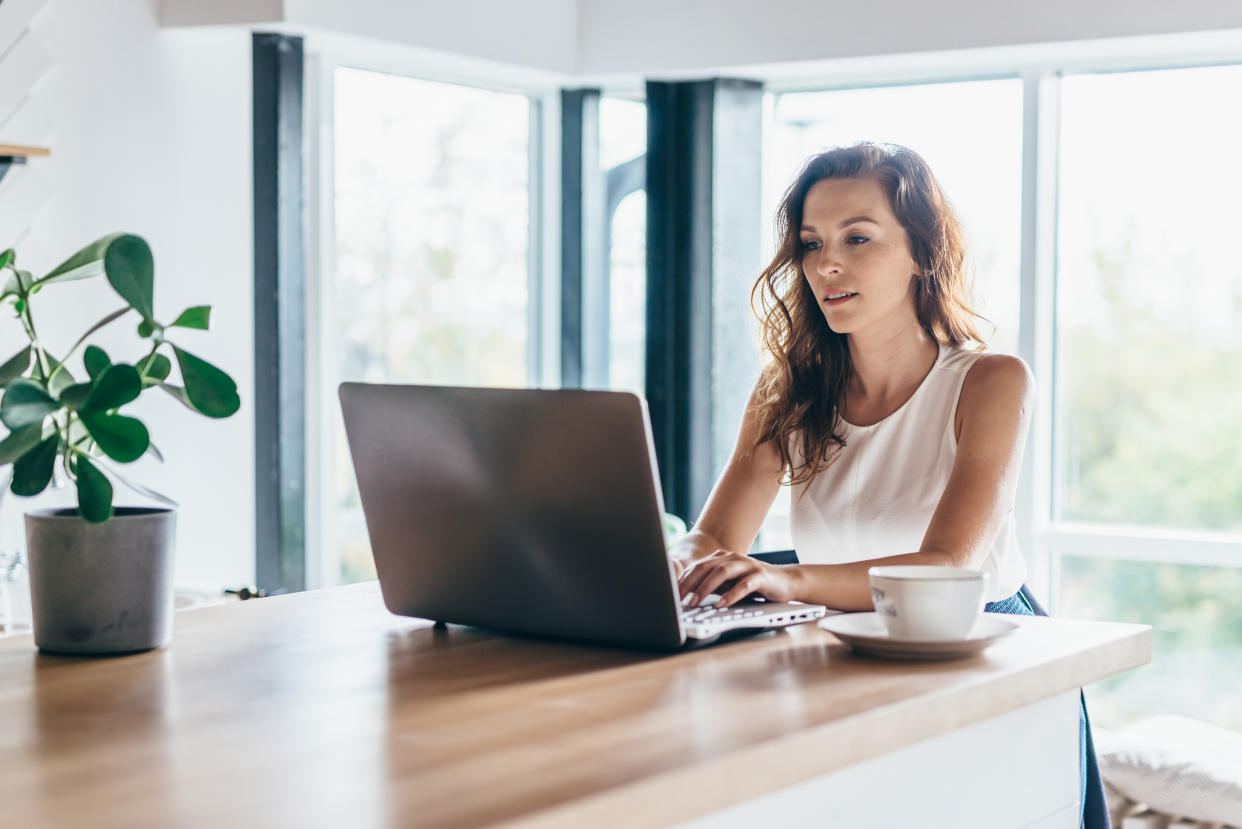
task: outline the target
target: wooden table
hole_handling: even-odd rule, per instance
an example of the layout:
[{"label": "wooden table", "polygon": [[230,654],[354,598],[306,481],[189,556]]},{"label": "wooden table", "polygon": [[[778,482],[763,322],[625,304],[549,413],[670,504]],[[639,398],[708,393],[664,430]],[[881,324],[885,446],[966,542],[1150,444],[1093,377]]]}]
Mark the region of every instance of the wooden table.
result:
[{"label": "wooden table", "polygon": [[163,650],[124,657],[85,659],[40,656],[28,635],[0,640],[0,825],[18,827],[467,826],[509,821],[543,826],[660,825],[702,818],[700,825],[726,824],[758,796],[803,811],[828,780],[838,787],[825,809],[849,799],[842,791],[883,790],[884,763],[899,756],[920,764],[929,792],[949,791],[936,775],[962,775],[916,753],[963,752],[948,742],[977,731],[986,743],[1003,720],[1056,703],[1059,727],[1065,734],[1078,686],[1141,664],[1150,658],[1150,630],[1146,626],[1023,618],[1024,629],[972,659],[924,665],[856,658],[831,635],[812,625],[689,653],[665,656],[505,636],[470,628],[434,629],[425,621],[392,616],[383,607],[373,582],[179,613],[173,643]]}]

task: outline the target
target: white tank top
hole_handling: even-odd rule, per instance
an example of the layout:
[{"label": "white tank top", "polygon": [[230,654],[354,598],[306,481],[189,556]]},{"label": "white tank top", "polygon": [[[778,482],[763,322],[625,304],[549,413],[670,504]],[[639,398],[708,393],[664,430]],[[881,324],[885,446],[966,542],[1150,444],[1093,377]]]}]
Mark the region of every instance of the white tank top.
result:
[{"label": "white tank top", "polygon": [[[845,563],[918,551],[951,474],[956,454],[955,415],[964,377],[982,353],[941,345],[935,365],[904,406],[873,426],[840,425],[845,443],[833,463],[808,483],[792,486],[791,534],[800,562],[815,564]],[[1026,576],[1025,562],[1018,548],[1012,502],[986,560],[977,566],[993,576],[985,599],[992,602],[1010,596],[1020,588]],[[802,463],[800,440],[794,439],[790,448],[794,464]]]}]

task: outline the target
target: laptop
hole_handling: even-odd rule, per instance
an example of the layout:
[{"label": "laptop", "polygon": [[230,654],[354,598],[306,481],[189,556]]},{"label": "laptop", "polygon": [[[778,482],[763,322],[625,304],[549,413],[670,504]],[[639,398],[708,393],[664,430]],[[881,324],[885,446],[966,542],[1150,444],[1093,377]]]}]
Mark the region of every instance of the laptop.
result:
[{"label": "laptop", "polygon": [[640,648],[671,649],[712,642],[735,632],[779,628],[821,618],[823,606],[749,599],[727,609],[681,607],[673,566],[666,552],[661,519],[663,505],[646,402],[631,393],[577,390],[498,389],[343,383],[339,391],[347,436],[384,603],[392,613],[437,621]]}]

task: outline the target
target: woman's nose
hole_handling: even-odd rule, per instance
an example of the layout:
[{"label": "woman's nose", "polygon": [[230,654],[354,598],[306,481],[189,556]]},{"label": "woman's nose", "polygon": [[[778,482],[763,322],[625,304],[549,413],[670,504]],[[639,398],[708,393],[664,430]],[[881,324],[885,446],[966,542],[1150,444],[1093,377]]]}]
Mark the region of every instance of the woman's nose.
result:
[{"label": "woman's nose", "polygon": [[825,248],[817,259],[815,266],[816,272],[823,277],[831,274],[840,270],[838,260],[831,251]]}]

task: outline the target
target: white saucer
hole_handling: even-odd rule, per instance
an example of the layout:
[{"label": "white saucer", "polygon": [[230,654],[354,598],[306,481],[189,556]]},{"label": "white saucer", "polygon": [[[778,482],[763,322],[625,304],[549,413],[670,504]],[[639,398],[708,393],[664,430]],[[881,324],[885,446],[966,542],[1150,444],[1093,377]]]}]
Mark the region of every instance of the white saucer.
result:
[{"label": "white saucer", "polygon": [[969,635],[963,639],[941,640],[900,639],[889,636],[877,613],[873,612],[839,614],[827,617],[818,622],[820,627],[832,633],[858,653],[896,659],[935,660],[961,658],[980,652],[999,639],[1019,629],[1019,624],[1004,618],[1005,614],[982,614],[976,622]]}]

